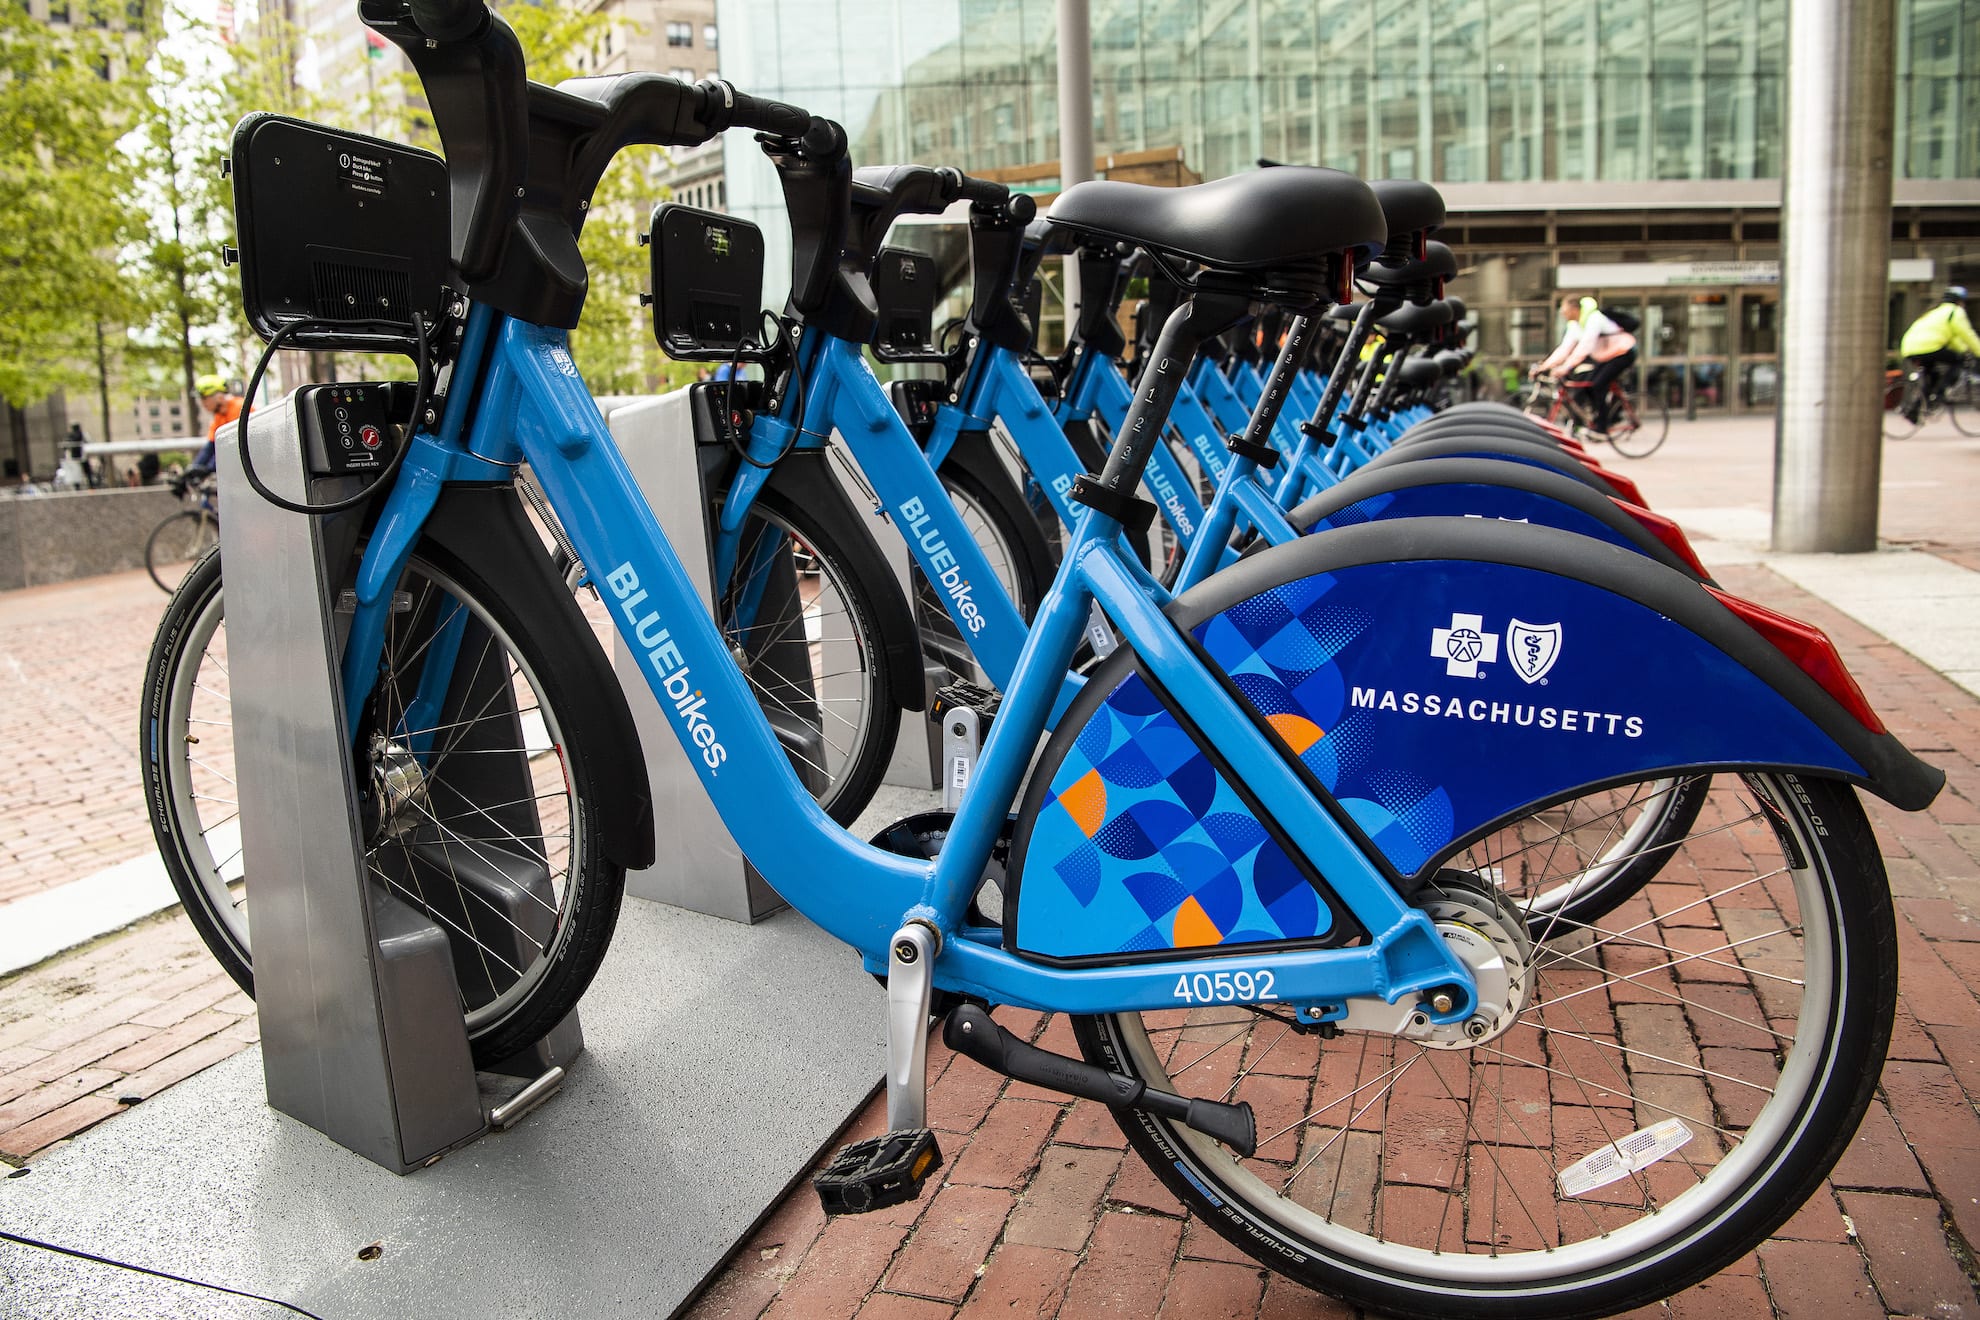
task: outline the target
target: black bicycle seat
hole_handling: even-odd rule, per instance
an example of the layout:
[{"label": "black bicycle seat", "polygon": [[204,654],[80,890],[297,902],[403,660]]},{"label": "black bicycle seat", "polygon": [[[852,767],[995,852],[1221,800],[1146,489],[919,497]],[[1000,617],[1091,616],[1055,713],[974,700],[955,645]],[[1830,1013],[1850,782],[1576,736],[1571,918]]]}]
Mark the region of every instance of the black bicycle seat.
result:
[{"label": "black bicycle seat", "polygon": [[1049,210],[1053,224],[1075,231],[1116,238],[1217,269],[1235,272],[1282,270],[1320,265],[1330,255],[1354,248],[1371,257],[1384,247],[1389,225],[1369,184],[1345,172],[1310,166],[1284,166],[1195,185],[1171,188],[1114,181],[1089,181],[1065,190]]},{"label": "black bicycle seat", "polygon": [[1446,217],[1445,203],[1439,192],[1432,185],[1417,180],[1388,179],[1372,181],[1369,186],[1381,203],[1391,238],[1419,231],[1434,231],[1444,224]]},{"label": "black bicycle seat", "polygon": [[1386,334],[1421,335],[1451,323],[1452,311],[1447,302],[1439,299],[1421,305],[1406,303],[1396,310],[1378,318],[1377,324]]},{"label": "black bicycle seat", "polygon": [[1434,359],[1414,357],[1405,361],[1399,371],[1399,382],[1406,388],[1424,388],[1435,384],[1441,380],[1445,374],[1442,368]]}]

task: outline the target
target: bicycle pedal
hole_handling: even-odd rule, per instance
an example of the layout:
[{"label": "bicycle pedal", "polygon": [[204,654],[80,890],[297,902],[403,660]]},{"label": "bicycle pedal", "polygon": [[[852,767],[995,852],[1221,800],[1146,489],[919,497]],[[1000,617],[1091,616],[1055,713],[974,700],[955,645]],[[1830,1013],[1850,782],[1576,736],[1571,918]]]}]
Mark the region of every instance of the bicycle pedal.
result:
[{"label": "bicycle pedal", "polygon": [[928,711],[930,722],[939,722],[944,714],[958,708],[971,709],[978,715],[984,735],[999,710],[1003,696],[1002,692],[959,679],[938,689]]},{"label": "bicycle pedal", "polygon": [[943,1158],[932,1129],[921,1128],[895,1131],[844,1147],[825,1169],[813,1175],[812,1182],[827,1215],[868,1213],[918,1198],[929,1175],[942,1166]]}]

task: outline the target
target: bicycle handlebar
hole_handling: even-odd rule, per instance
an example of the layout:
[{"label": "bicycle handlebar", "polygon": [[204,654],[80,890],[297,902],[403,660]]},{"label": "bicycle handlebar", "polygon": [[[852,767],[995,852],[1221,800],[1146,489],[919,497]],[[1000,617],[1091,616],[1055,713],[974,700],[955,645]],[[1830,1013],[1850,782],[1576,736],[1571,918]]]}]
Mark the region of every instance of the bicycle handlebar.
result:
[{"label": "bicycle handlebar", "polygon": [[805,156],[821,157],[843,150],[846,142],[844,130],[836,123],[789,104],[742,93],[724,79],[707,79],[695,85],[702,102],[695,119],[714,136],[731,127],[745,128],[799,144]]}]

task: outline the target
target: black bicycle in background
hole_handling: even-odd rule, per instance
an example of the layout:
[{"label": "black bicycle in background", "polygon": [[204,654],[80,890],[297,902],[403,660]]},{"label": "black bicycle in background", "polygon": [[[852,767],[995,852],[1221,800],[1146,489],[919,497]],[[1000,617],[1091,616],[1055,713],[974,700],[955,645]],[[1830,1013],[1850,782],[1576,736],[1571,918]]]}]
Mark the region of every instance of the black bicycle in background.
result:
[{"label": "black bicycle in background", "polygon": [[176,589],[193,563],[218,541],[217,479],[212,471],[198,471],[175,479],[171,484],[186,506],[163,519],[148,536],[145,552],[146,568],[154,583],[168,594]]},{"label": "black bicycle in background", "polygon": [[1935,380],[1929,372],[1913,366],[1887,376],[1883,433],[1890,439],[1905,439],[1944,416],[1962,436],[1980,436],[1980,366],[1970,354],[1953,369],[1937,373]]}]

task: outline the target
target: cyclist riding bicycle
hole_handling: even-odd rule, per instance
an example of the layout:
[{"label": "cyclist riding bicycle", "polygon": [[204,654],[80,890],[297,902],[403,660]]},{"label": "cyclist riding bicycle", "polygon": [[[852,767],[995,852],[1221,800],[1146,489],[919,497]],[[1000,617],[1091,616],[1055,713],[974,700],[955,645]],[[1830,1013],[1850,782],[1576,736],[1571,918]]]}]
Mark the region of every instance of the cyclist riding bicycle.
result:
[{"label": "cyclist riding bicycle", "polygon": [[226,380],[219,375],[209,373],[196,378],[195,387],[203,406],[211,415],[207,440],[195,457],[191,466],[174,485],[182,491],[187,484],[202,480],[213,472],[215,467],[215,440],[221,428],[238,419],[242,405],[241,397],[229,390]]},{"label": "cyclist riding bicycle", "polygon": [[1900,350],[1912,372],[1920,374],[1923,387],[1907,399],[1903,411],[1907,421],[1917,425],[1925,401],[1938,395],[1943,371],[1958,372],[1963,355],[1980,354],[1980,335],[1976,335],[1965,306],[1969,294],[1965,287],[1956,285],[1946,288],[1940,304],[1919,317],[1906,331],[1901,341]]},{"label": "cyclist riding bicycle", "polygon": [[1530,368],[1529,375],[1551,374],[1565,381],[1587,362],[1595,364],[1579,379],[1586,380],[1587,395],[1594,409],[1591,426],[1606,434],[1614,419],[1610,384],[1624,375],[1637,362],[1635,335],[1604,313],[1594,297],[1564,294],[1559,307],[1568,324],[1561,344],[1548,357]]}]

